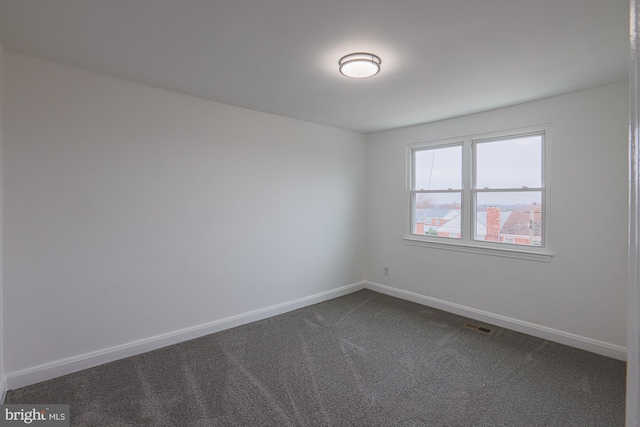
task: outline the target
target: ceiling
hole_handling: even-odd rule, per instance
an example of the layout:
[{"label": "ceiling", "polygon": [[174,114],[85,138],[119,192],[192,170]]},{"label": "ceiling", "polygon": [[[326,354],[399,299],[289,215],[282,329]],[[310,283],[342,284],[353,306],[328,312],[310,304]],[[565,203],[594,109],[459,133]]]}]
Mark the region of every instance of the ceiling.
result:
[{"label": "ceiling", "polygon": [[[134,81],[229,104],[365,133],[429,122],[628,79],[628,0],[198,0],[0,0],[0,40],[5,50],[32,55]],[[373,52],[382,58],[382,72],[373,78],[358,80],[345,78],[338,72],[337,61],[342,55],[360,51]]]}]

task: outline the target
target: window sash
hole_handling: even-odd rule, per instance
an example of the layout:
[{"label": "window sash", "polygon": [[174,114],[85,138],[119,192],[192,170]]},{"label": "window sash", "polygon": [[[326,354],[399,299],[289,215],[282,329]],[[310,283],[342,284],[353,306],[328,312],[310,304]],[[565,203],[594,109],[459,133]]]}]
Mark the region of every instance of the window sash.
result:
[{"label": "window sash", "polygon": [[[411,228],[410,233],[417,236],[425,236],[416,232],[416,227],[418,218],[416,218],[417,209],[419,209],[417,205],[417,195],[422,194],[444,194],[453,195],[458,194],[459,196],[460,204],[464,203],[462,198],[463,190],[435,190],[431,191],[421,190],[410,190],[411,198],[411,209],[410,214]],[[430,220],[429,223],[432,227],[437,226],[441,226],[441,219],[433,217],[424,217]],[[428,235],[432,238],[452,238],[448,236]],[[461,230],[465,228],[464,224],[461,224]],[[457,241],[461,238],[456,237]],[[462,237],[462,230],[461,235]]]},{"label": "window sash", "polygon": [[461,163],[461,169],[464,179],[464,168],[465,170],[464,153],[465,150],[463,142],[457,142],[453,143],[447,143],[417,148],[411,150],[411,190],[414,191],[437,192],[445,192],[453,190],[462,190],[464,187],[464,183],[461,179],[462,184],[462,188],[433,189],[435,190],[428,189],[426,190],[417,187],[417,181],[416,172],[417,168],[416,161],[416,154],[421,151],[437,150],[437,149],[454,147],[458,146],[461,147],[462,154]]},{"label": "window sash", "polygon": [[[540,213],[541,217],[540,221],[541,225],[540,234],[540,245],[526,245],[515,243],[511,243],[525,248],[530,247],[540,247],[544,248],[546,240],[545,235],[547,226],[546,221],[546,207],[545,209],[546,191],[544,187],[537,187],[535,188],[525,188],[527,189],[517,188],[491,189],[472,189],[471,191],[473,203],[472,216],[471,240],[478,242],[485,242],[485,241],[477,238],[478,232],[476,228],[478,223],[477,218],[478,209],[477,208],[478,202],[477,198],[478,194],[499,193],[540,193],[541,207]],[[499,245],[510,244],[506,242],[494,242]],[[534,238],[533,241],[537,241],[539,239]]]},{"label": "window sash", "polygon": [[541,178],[540,187],[519,187],[520,189],[537,188],[545,188],[546,172],[546,149],[547,129],[542,130],[523,132],[525,131],[512,134],[506,134],[502,136],[497,136],[485,138],[474,138],[464,142],[470,142],[470,148],[472,157],[470,166],[472,173],[472,177],[471,188],[478,190],[493,190],[506,189],[510,187],[488,187],[479,188],[477,185],[477,168],[477,148],[479,144],[486,143],[505,141],[533,136],[541,136]]}]

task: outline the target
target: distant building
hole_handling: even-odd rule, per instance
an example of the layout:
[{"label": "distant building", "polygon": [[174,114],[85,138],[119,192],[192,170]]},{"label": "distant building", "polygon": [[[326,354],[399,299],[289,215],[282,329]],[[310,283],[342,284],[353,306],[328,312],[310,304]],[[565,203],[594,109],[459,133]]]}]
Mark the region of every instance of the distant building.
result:
[{"label": "distant building", "polygon": [[[541,246],[541,221],[542,217],[541,212],[534,210],[535,208],[528,211],[512,211],[507,220],[500,229],[496,241],[504,243],[510,243],[515,244]],[[485,240],[488,240],[485,236]]]},{"label": "distant building", "polygon": [[460,226],[461,222],[461,218],[460,211],[456,209],[456,215],[446,222],[446,224],[441,226],[436,230],[437,236],[444,237],[456,238],[460,238],[460,232],[461,228]]},{"label": "distant building", "polygon": [[460,209],[437,209],[433,208],[427,209],[422,209],[418,208],[415,215],[416,221],[416,228],[415,233],[421,235],[428,234],[431,229],[434,235],[439,228],[454,218],[460,215]]},{"label": "distant building", "polygon": [[[503,211],[498,207],[489,207],[486,211],[476,212],[476,240],[480,240],[514,244],[523,245],[532,245],[537,246],[541,245],[541,225],[542,215],[534,206],[529,211]],[[457,209],[417,209],[415,233],[422,235],[428,234],[451,238],[461,238],[461,211]]]},{"label": "distant building", "polygon": [[[487,232],[487,217],[488,211],[483,211],[477,212],[476,217],[477,222],[476,225],[476,240],[489,240],[486,238]],[[499,213],[499,230],[503,227],[511,213],[511,211],[501,211],[498,207],[498,211],[493,211],[495,215],[495,213]],[[498,224],[494,223],[494,227]],[[495,219],[492,220],[495,221]]]}]

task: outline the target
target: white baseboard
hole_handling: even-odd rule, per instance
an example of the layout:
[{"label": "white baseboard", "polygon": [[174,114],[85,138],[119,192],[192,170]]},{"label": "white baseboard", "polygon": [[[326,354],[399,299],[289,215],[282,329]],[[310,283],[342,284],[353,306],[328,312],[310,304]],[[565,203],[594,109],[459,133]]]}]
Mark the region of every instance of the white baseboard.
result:
[{"label": "white baseboard", "polygon": [[114,361],[210,334],[267,318],[348,294],[364,288],[365,282],[363,281],[280,304],[226,318],[200,325],[116,346],[47,363],[7,374],[2,390],[9,390],[23,387]]},{"label": "white baseboard", "polygon": [[372,282],[367,281],[364,287],[371,290],[452,313],[533,336],[617,359],[625,361],[627,356],[627,351],[625,347],[620,346],[596,340],[562,331],[480,310],[438,299]]},{"label": "white baseboard", "polygon": [[51,362],[10,373],[0,379],[0,403],[4,402],[7,390],[19,388],[118,360],[245,324],[253,322],[342,296],[364,288],[473,319],[606,356],[626,361],[626,348],[561,331],[449,302],[372,282],[363,281],[332,290],[272,306],[184,329]]}]

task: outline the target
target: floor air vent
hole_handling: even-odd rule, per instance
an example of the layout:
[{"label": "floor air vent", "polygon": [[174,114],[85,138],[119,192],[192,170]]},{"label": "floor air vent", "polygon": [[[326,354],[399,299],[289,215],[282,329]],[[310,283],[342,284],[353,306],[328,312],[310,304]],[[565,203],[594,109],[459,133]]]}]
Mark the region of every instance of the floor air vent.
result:
[{"label": "floor air vent", "polygon": [[491,329],[490,329],[471,323],[465,323],[464,326],[466,328],[472,329],[486,334],[490,334],[494,331]]}]

